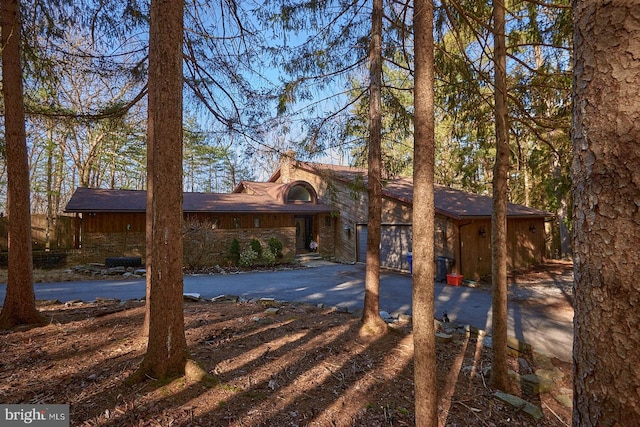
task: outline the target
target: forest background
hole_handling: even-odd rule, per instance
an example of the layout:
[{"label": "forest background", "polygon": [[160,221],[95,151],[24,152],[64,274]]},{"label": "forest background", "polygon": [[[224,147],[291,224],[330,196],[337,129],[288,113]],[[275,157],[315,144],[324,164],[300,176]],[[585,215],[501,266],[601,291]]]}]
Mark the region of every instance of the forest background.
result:
[{"label": "forest background", "polygon": [[[366,167],[368,146],[368,54],[371,7],[367,1],[291,2],[269,0],[237,2],[187,2],[185,10],[184,81],[184,191],[230,192],[242,179],[264,179],[274,172],[283,153],[294,149],[297,158]],[[23,56],[32,213],[46,215],[54,222],[77,186],[131,189],[146,189],[146,107],[149,6],[147,2],[79,2],[46,1],[23,5]],[[557,213],[554,256],[569,253],[571,145],[570,141],[572,29],[570,2],[564,0],[548,4],[537,2],[507,2],[508,91],[511,168],[509,176],[509,200]],[[486,2],[465,0],[435,3],[436,85],[436,183],[490,195],[495,151],[491,7]],[[384,176],[411,175],[413,160],[413,46],[411,2],[387,1],[384,6],[382,103],[383,109],[382,155]],[[6,159],[0,158],[0,211],[6,211]]]}]

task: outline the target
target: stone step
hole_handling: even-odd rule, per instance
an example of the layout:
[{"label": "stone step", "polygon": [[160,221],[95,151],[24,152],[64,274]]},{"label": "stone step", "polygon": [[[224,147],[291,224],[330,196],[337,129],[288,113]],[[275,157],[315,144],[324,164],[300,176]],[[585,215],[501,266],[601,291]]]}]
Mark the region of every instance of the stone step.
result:
[{"label": "stone step", "polygon": [[297,254],[295,258],[297,262],[302,263],[304,263],[312,261],[319,261],[323,259],[321,255],[317,253],[309,252],[310,253],[305,253]]}]

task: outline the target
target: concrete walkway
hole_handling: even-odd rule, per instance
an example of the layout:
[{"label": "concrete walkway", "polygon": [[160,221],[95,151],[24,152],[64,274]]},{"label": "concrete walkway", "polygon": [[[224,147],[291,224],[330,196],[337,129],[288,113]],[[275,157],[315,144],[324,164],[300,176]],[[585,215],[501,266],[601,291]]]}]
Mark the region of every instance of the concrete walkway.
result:
[{"label": "concrete walkway", "polygon": [[[269,272],[255,272],[235,274],[191,275],[184,277],[184,293],[199,293],[204,298],[209,299],[226,293],[247,298],[268,297],[283,301],[294,301],[340,307],[353,311],[362,309],[364,298],[365,265],[361,264],[350,265],[321,262],[314,262],[306,268]],[[573,329],[572,319],[554,315],[531,304],[509,303],[509,334],[532,345],[535,349],[566,361],[571,361]],[[452,322],[469,325],[491,332],[491,295],[484,291],[463,286],[457,287],[435,282],[434,287],[435,295],[434,302],[436,318],[440,318],[445,310]],[[77,300],[92,301],[99,297],[116,298],[123,300],[141,298],[145,296],[145,280],[117,279],[113,280],[35,284],[36,298],[40,300],[57,299],[61,301]],[[380,309],[395,315],[402,313],[411,314],[412,288],[412,278],[407,274],[384,271],[380,279]],[[0,284],[0,301],[4,301],[6,286]]]}]

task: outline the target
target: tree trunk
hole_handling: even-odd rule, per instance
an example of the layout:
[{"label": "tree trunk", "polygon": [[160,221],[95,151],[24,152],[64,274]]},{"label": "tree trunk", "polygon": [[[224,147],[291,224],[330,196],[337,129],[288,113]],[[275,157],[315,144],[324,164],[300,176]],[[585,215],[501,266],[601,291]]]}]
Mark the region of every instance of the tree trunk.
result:
[{"label": "tree trunk", "polygon": [[146,326],[148,330],[148,348],[138,373],[147,374],[155,378],[169,378],[184,374],[187,357],[186,341],[184,331],[182,254],[182,225],[183,221],[182,200],[182,74],[183,2],[170,0],[152,0],[150,14],[148,106],[148,147],[147,232],[147,301]]},{"label": "tree trunk", "polygon": [[379,315],[379,291],[381,224],[382,196],[381,169],[381,93],[382,59],[381,43],[382,33],[382,0],[373,0],[372,21],[372,37],[370,51],[370,89],[368,173],[368,210],[367,243],[364,308],[363,313],[363,329],[365,333],[379,334],[386,330],[386,325]]},{"label": "tree trunk", "polygon": [[416,0],[414,4],[415,46],[414,109],[415,113],[414,132],[413,244],[412,248],[413,260],[413,311],[415,415],[416,426],[437,426],[437,408],[438,410],[436,379],[434,313],[434,221],[435,216],[434,199],[435,143],[434,124],[434,50],[433,25],[433,0]]},{"label": "tree trunk", "polygon": [[494,39],[495,87],[494,94],[495,102],[496,156],[493,175],[493,203],[491,240],[492,250],[492,285],[493,289],[492,306],[492,383],[495,388],[507,391],[508,386],[507,363],[507,211],[507,184],[509,165],[509,149],[507,120],[508,116],[507,103],[505,25],[505,10],[503,0],[495,0],[493,12],[494,22]]},{"label": "tree trunk", "polygon": [[2,81],[2,94],[4,99],[6,156],[7,166],[7,209],[9,221],[8,236],[8,278],[5,298],[0,317],[0,330],[22,324],[40,324],[43,320],[36,308],[33,284],[30,209],[30,189],[28,157],[26,139],[20,44],[21,25],[19,0],[1,0]]},{"label": "tree trunk", "polygon": [[573,1],[575,58],[572,139],[573,143],[574,251],[574,389],[573,426],[636,426],[640,417],[640,370],[637,365],[640,358],[640,286],[638,280],[640,273],[640,149],[640,105],[637,100],[640,83],[640,19],[637,2],[589,2]]},{"label": "tree trunk", "polygon": [[[568,220],[569,205],[568,196],[562,185],[558,185],[556,192],[556,196],[558,203],[556,211],[556,216],[558,225],[559,245],[559,257],[562,259],[571,257],[572,253],[571,240],[571,233],[567,225],[569,221]],[[561,182],[561,177],[562,173],[560,167],[560,161],[559,156],[556,153],[553,164],[553,171],[554,177],[558,183]]]}]

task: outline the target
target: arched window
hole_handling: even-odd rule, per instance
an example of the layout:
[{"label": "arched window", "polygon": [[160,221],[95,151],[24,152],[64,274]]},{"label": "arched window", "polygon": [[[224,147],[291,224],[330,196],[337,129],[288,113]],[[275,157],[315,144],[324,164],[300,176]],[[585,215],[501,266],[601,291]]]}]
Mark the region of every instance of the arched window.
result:
[{"label": "arched window", "polygon": [[301,185],[293,185],[289,190],[287,196],[287,202],[312,202],[312,196],[309,190],[305,186]]}]

